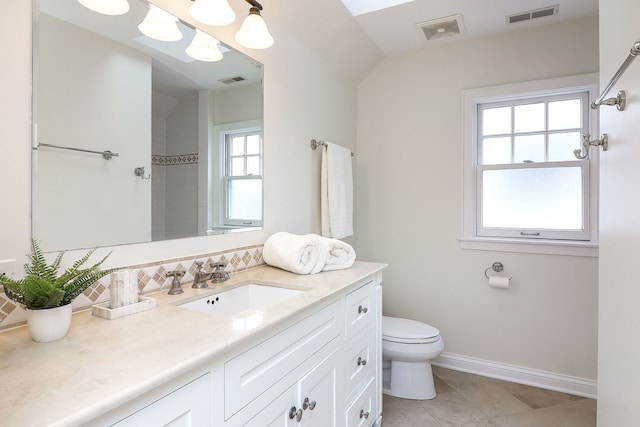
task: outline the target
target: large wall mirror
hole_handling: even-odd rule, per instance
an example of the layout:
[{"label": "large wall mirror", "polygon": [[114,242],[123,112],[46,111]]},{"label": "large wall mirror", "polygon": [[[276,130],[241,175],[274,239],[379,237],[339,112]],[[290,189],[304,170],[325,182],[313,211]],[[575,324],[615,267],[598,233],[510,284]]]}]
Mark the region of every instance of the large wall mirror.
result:
[{"label": "large wall mirror", "polygon": [[76,0],[39,0],[34,11],[34,52],[33,235],[45,250],[52,251],[145,242],[223,233],[261,227],[263,219],[262,65],[231,48],[221,45],[222,59],[212,62],[194,59],[185,52],[196,34],[193,28],[182,22],[176,23],[183,37],[177,41],[159,41],[143,35],[137,28],[149,11],[149,4],[140,0],[129,0],[130,11],[120,16],[101,15],[86,8]]}]

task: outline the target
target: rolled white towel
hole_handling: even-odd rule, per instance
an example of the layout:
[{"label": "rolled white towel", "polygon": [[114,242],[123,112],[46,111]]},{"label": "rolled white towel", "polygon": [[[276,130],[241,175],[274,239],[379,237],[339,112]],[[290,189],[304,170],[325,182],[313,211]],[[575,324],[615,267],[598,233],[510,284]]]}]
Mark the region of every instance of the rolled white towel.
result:
[{"label": "rolled white towel", "polygon": [[263,253],[263,259],[268,264],[298,274],[314,274],[320,272],[325,264],[327,247],[321,243],[321,237],[315,234],[303,235],[296,235],[286,232],[278,232],[269,237],[264,244]]},{"label": "rolled white towel", "polygon": [[328,238],[322,238],[322,242],[326,249],[326,260],[322,271],[327,271],[345,269],[350,268],[356,260],[356,254],[352,246],[340,240]]}]

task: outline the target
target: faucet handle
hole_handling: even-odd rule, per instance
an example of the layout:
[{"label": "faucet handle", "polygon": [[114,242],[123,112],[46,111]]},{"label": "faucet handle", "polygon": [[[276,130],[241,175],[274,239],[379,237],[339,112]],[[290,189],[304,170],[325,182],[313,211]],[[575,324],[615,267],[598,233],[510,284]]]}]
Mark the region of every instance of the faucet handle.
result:
[{"label": "faucet handle", "polygon": [[167,277],[173,277],[173,281],[170,289],[168,293],[170,295],[175,295],[183,293],[183,291],[181,287],[180,278],[185,275],[185,270],[175,270],[173,271],[168,271],[166,274]]},{"label": "faucet handle", "polygon": [[182,277],[185,275],[185,271],[183,270],[176,270],[172,271],[168,271],[166,274],[167,277],[174,277],[174,280]]}]

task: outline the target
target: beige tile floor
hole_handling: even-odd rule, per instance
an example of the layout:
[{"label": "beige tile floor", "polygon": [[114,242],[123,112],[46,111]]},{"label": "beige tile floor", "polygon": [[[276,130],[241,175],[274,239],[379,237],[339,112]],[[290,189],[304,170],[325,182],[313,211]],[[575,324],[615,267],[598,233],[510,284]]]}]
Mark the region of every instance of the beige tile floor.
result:
[{"label": "beige tile floor", "polygon": [[596,400],[483,377],[442,368],[434,367],[434,376],[437,395],[435,399],[422,401],[402,399],[384,395],[383,404],[383,420],[382,427],[585,427],[596,426]]}]

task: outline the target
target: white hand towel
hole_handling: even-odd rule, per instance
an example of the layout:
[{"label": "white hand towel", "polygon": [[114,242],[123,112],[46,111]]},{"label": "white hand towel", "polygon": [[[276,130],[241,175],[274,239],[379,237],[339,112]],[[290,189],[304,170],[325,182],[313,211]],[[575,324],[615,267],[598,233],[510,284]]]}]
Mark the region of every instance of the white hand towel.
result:
[{"label": "white hand towel", "polygon": [[321,208],[322,236],[337,239],[353,235],[353,185],[351,151],[348,149],[332,143],[325,143],[326,147],[322,153],[321,180]]},{"label": "white hand towel", "polygon": [[326,249],[326,261],[322,271],[327,271],[345,269],[350,268],[356,260],[356,254],[352,246],[340,240],[327,238],[322,238],[322,242]]},{"label": "white hand towel", "polygon": [[296,235],[285,232],[278,232],[269,237],[264,244],[263,253],[263,259],[268,264],[298,274],[314,274],[320,272],[324,266],[326,257],[326,247],[322,244],[319,236],[314,234],[304,235]]}]

